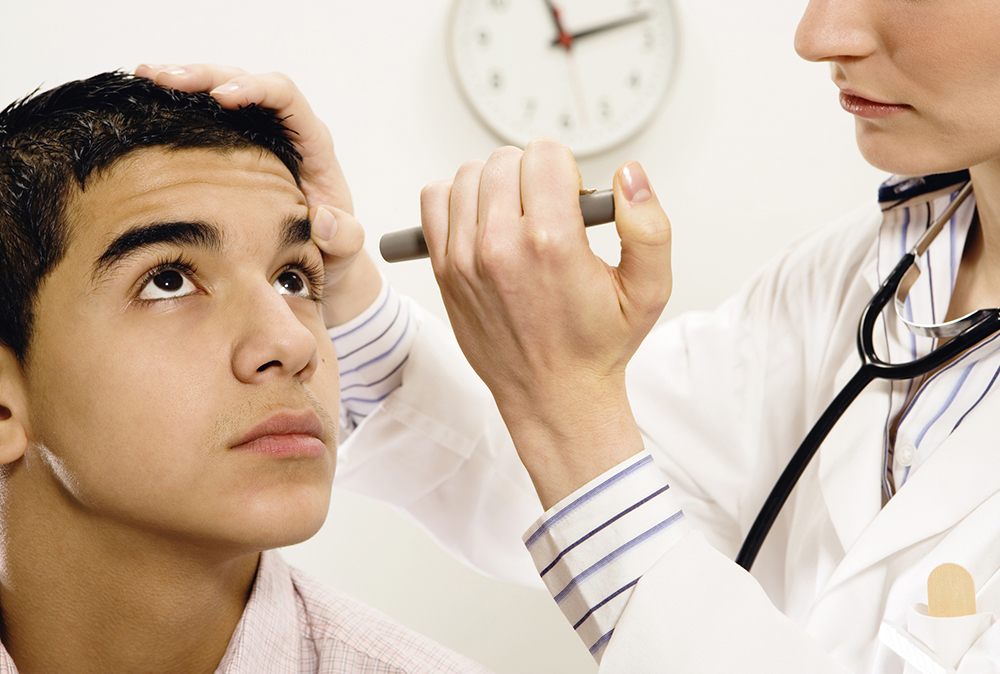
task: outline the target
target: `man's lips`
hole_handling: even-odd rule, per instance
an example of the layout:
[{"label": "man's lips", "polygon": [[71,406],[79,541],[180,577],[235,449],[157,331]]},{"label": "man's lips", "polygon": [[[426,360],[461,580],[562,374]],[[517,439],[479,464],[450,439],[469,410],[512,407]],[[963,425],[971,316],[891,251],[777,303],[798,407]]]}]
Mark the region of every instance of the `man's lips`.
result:
[{"label": "man's lips", "polygon": [[883,118],[899,114],[912,109],[909,105],[884,102],[870,99],[857,94],[848,90],[842,90],[840,94],[840,104],[849,113],[868,119]]},{"label": "man's lips", "polygon": [[319,416],[311,409],[295,411],[282,411],[273,413],[246,433],[232,446],[233,450],[261,453],[284,457],[295,456],[319,456],[326,452],[326,446],[323,440],[324,428]]}]

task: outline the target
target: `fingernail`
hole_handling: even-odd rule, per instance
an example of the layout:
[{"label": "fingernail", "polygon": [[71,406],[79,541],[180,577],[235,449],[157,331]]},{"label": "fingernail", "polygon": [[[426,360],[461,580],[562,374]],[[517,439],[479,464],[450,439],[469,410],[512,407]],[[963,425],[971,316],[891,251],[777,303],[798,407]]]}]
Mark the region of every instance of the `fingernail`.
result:
[{"label": "fingernail", "polygon": [[162,72],[171,75],[178,76],[182,76],[188,74],[189,70],[181,66],[164,66],[161,71]]},{"label": "fingernail", "polygon": [[224,84],[217,87],[210,92],[212,94],[229,94],[238,91],[242,86],[238,83],[232,82],[228,82]]},{"label": "fingernail", "polygon": [[166,66],[162,64],[141,64],[140,67],[148,68],[157,73],[165,71]]},{"label": "fingernail", "polygon": [[241,87],[238,83],[234,82],[226,82],[225,84],[221,84],[208,93],[215,94],[230,94],[241,89]]},{"label": "fingernail", "polygon": [[622,168],[622,180],[623,194],[630,203],[641,203],[649,200],[652,196],[652,192],[646,175],[640,165],[636,162],[630,162]]},{"label": "fingernail", "polygon": [[312,223],[312,230],[314,235],[322,241],[330,241],[336,234],[338,227],[338,222],[334,214],[324,208],[320,207],[317,211]]}]

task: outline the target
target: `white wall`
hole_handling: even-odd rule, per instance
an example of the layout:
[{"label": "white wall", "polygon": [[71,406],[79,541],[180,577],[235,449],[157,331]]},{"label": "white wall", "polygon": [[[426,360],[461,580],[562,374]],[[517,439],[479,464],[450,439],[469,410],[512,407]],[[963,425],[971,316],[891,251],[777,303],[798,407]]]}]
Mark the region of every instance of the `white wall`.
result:
[{"label": "white wall", "polygon": [[[61,0],[0,1],[0,104],[32,91],[113,68],[131,69],[140,62],[223,62],[255,70],[281,70],[293,76],[331,128],[374,254],[381,233],[419,224],[418,190],[427,182],[450,176],[464,159],[487,156],[498,143],[466,109],[449,77],[442,39],[450,0],[348,2],[344,0],[176,0],[171,3]],[[800,62],[792,50],[792,35],[806,0],[676,0],[682,27],[681,59],[676,82],[660,116],[641,135],[617,151],[581,163],[586,186],[608,188],[614,169],[627,158],[641,160],[673,220],[676,288],[666,314],[714,306],[776,250],[804,230],[819,225],[872,197],[882,174],[864,164],[853,143],[853,121],[840,109],[824,66]],[[336,494],[327,526],[315,539],[286,552],[291,561],[501,673],[544,674],[597,671],[546,595],[484,579],[439,552],[416,527],[381,505],[349,494]],[[393,282],[444,317],[427,263],[412,262],[382,267]],[[593,243],[607,259],[615,259],[613,229],[590,230]]]}]

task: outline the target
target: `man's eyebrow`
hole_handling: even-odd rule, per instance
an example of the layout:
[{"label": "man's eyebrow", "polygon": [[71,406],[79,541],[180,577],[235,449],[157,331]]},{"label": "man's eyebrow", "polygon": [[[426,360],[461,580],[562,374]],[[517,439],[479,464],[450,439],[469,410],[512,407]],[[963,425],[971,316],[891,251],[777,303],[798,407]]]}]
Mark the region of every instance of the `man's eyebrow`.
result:
[{"label": "man's eyebrow", "polygon": [[92,277],[96,280],[105,275],[113,268],[127,258],[147,248],[160,244],[193,246],[214,250],[222,250],[222,234],[216,227],[204,223],[194,222],[167,222],[142,225],[131,228],[116,238],[96,261],[92,271]]},{"label": "man's eyebrow", "polygon": [[[94,264],[91,277],[97,281],[125,259],[147,248],[161,244],[181,246],[194,246],[218,252],[222,249],[223,236],[220,230],[213,225],[197,222],[169,222],[144,225],[131,228],[116,238]],[[311,221],[307,218],[290,217],[284,222],[281,228],[282,234],[279,247],[286,248],[307,243],[311,240]]]},{"label": "man's eyebrow", "polygon": [[283,230],[283,235],[281,243],[282,247],[286,248],[307,243],[311,240],[311,221],[307,218],[293,218],[286,220]]}]

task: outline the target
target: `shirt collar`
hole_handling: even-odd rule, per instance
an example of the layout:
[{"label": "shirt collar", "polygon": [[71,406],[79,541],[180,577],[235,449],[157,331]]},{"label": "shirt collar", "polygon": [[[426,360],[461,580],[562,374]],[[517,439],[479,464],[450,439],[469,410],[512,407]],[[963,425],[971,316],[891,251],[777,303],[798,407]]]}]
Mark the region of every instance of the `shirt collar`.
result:
[{"label": "shirt collar", "polygon": [[[251,595],[216,673],[221,674],[234,674],[251,671],[266,671],[270,674],[296,674],[300,673],[301,635],[297,600],[289,568],[278,552],[273,550],[262,552]],[[0,674],[16,674],[17,669],[5,648],[0,643]]]},{"label": "shirt collar", "polygon": [[[882,223],[879,230],[873,288],[889,275],[903,256],[911,250],[936,217],[946,209],[959,190],[970,178],[968,170],[950,173],[921,176],[893,176],[884,182],[879,191],[879,201],[882,212]],[[941,323],[945,320],[969,230],[975,213],[975,197],[973,194],[956,212],[916,263],[921,273],[909,292],[904,308],[908,320],[925,324]],[[913,336],[901,321],[895,320],[895,310],[891,304],[885,311],[891,359],[895,361],[911,360],[933,349],[934,339]]]},{"label": "shirt collar", "polygon": [[881,184],[878,194],[878,201],[883,211],[889,210],[905,204],[911,206],[920,203],[926,203],[942,195],[954,192],[971,179],[968,169],[955,172],[918,176],[894,175]]},{"label": "shirt collar", "polygon": [[216,674],[231,674],[248,671],[267,671],[272,674],[299,673],[301,638],[297,601],[290,570],[278,552],[271,550],[262,553],[251,595]]}]

